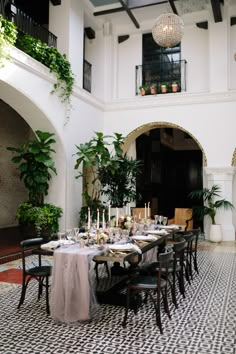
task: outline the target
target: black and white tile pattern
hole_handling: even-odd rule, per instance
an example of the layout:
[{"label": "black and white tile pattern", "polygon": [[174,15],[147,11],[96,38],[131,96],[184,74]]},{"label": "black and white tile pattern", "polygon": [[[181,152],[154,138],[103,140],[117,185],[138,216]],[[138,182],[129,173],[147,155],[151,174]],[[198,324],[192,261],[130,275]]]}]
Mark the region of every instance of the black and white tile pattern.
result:
[{"label": "black and white tile pattern", "polygon": [[186,298],[178,297],[179,308],[175,309],[171,304],[172,319],[170,321],[164,313],[163,322],[164,334],[161,335],[156,325],[154,312],[151,304],[146,304],[140,308],[137,315],[130,311],[126,329],[121,326],[124,310],[123,308],[109,305],[102,305],[98,317],[93,321],[70,326],[56,323],[46,315],[44,298],[38,302],[35,286],[31,284],[25,303],[18,312],[17,307],[20,294],[20,286],[0,295],[0,354],[45,354],[49,353],[58,354],[83,353],[96,354],[196,354],[236,354],[236,255],[232,253],[214,253],[202,250],[199,254],[200,275],[195,276],[191,286],[187,286]]}]

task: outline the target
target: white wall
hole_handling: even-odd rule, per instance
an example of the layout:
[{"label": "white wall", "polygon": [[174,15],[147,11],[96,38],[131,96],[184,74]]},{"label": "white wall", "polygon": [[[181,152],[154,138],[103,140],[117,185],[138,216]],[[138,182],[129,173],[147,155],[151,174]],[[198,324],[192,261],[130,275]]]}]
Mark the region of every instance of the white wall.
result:
[{"label": "white wall", "polygon": [[187,61],[186,72],[186,86],[187,92],[198,92],[207,91],[209,88],[209,70],[208,65],[209,61],[208,48],[208,30],[198,28],[195,24],[193,25],[185,26],[184,36],[181,42],[181,59]]},{"label": "white wall", "polygon": [[78,226],[78,213],[80,209],[82,201],[81,195],[82,187],[81,189],[82,180],[75,180],[76,171],[74,169],[75,157],[72,156],[76,151],[75,145],[82,143],[91,138],[94,131],[102,131],[103,127],[103,114],[100,102],[90,98],[88,94],[82,90],[77,89],[72,96],[72,107],[69,116],[65,105],[61,103],[58,94],[51,95],[51,91],[55,80],[54,76],[50,74],[48,69],[38,62],[13,47],[11,53],[13,60],[7,62],[0,72],[0,98],[14,109],[29,125],[34,131],[38,129],[55,133],[55,138],[57,142],[56,146],[54,147],[56,151],[55,162],[57,173],[50,182],[48,201],[62,207],[64,212],[60,225],[61,229]]},{"label": "white wall", "polygon": [[132,35],[129,39],[124,42],[117,45],[118,49],[117,50],[117,58],[118,56],[117,65],[117,86],[118,88],[117,97],[121,98],[134,97],[135,95],[135,69],[136,65],[142,65],[142,34]]}]

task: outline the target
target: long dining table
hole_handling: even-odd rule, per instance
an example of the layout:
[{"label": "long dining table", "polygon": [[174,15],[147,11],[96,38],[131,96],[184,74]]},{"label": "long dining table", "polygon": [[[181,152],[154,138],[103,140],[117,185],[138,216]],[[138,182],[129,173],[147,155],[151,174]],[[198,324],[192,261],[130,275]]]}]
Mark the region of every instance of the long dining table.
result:
[{"label": "long dining table", "polygon": [[137,268],[138,264],[149,254],[149,260],[153,261],[156,257],[157,247],[164,243],[168,235],[156,236],[156,240],[149,242],[142,241],[134,243],[140,248],[140,253],[136,249],[125,252],[120,252],[114,253],[109,251],[109,245],[104,245],[103,250],[96,247],[81,247],[79,243],[62,246],[54,250],[51,288],[50,297],[50,307],[51,317],[56,321],[66,323],[74,323],[80,321],[86,321],[91,319],[99,308],[99,304],[97,300],[95,291],[96,283],[95,278],[90,276],[93,269],[91,265],[93,259],[98,261],[117,262],[123,263],[128,262],[130,266],[128,271],[132,275],[132,271]]}]

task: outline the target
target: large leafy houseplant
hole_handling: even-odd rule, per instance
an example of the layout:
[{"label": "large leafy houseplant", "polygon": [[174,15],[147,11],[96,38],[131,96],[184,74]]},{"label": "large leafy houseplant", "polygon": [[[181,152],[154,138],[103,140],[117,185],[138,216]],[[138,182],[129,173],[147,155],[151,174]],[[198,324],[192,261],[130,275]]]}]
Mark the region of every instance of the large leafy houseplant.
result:
[{"label": "large leafy houseplant", "polygon": [[61,208],[48,203],[44,203],[44,197],[48,194],[49,184],[51,177],[51,171],[56,175],[56,170],[52,154],[54,151],[51,146],[56,142],[53,138],[54,134],[37,130],[35,133],[37,137],[24,143],[18,148],[12,147],[7,147],[8,150],[16,154],[11,160],[18,165],[18,169],[20,172],[20,178],[24,183],[29,195],[29,200],[19,205],[16,216],[20,224],[35,229],[37,234],[52,233],[59,230],[58,219],[62,214],[62,210]]},{"label": "large leafy houseplant", "polygon": [[212,189],[206,188],[205,188],[198,190],[192,191],[189,195],[190,198],[197,201],[197,202],[201,202],[201,205],[197,205],[193,206],[193,215],[195,215],[199,220],[203,220],[205,216],[209,216],[213,225],[215,225],[216,224],[215,219],[217,210],[221,209],[225,209],[227,210],[232,209],[234,208],[233,204],[225,199],[219,199],[221,190],[219,186],[218,185],[214,185],[210,188]]},{"label": "large leafy houseplant", "polygon": [[138,196],[136,192],[136,175],[140,172],[141,162],[129,158],[123,154],[122,146],[124,142],[124,138],[122,134],[116,133],[112,136],[106,136],[100,132],[95,132],[95,136],[87,142],[76,146],[77,150],[75,154],[77,157],[75,168],[76,169],[83,166],[82,170],[75,178],[84,177],[84,197],[86,206],[82,207],[80,214],[80,220],[83,215],[86,215],[86,211],[88,206],[96,211],[99,205],[104,208],[104,204],[100,200],[101,196],[105,195],[111,205],[120,207],[131,201],[136,200]]}]

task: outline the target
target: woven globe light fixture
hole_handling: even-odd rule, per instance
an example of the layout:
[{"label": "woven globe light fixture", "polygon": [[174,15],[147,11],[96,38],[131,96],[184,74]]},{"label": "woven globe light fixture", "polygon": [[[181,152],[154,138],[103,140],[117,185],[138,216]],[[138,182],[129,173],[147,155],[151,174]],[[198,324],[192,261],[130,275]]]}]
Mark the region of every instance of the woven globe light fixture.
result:
[{"label": "woven globe light fixture", "polygon": [[175,14],[171,13],[166,13],[161,15],[160,15],[157,19],[152,29],[152,34],[153,38],[158,45],[164,47],[168,48],[173,47],[180,43],[183,36],[184,23],[183,22],[181,18]]}]

